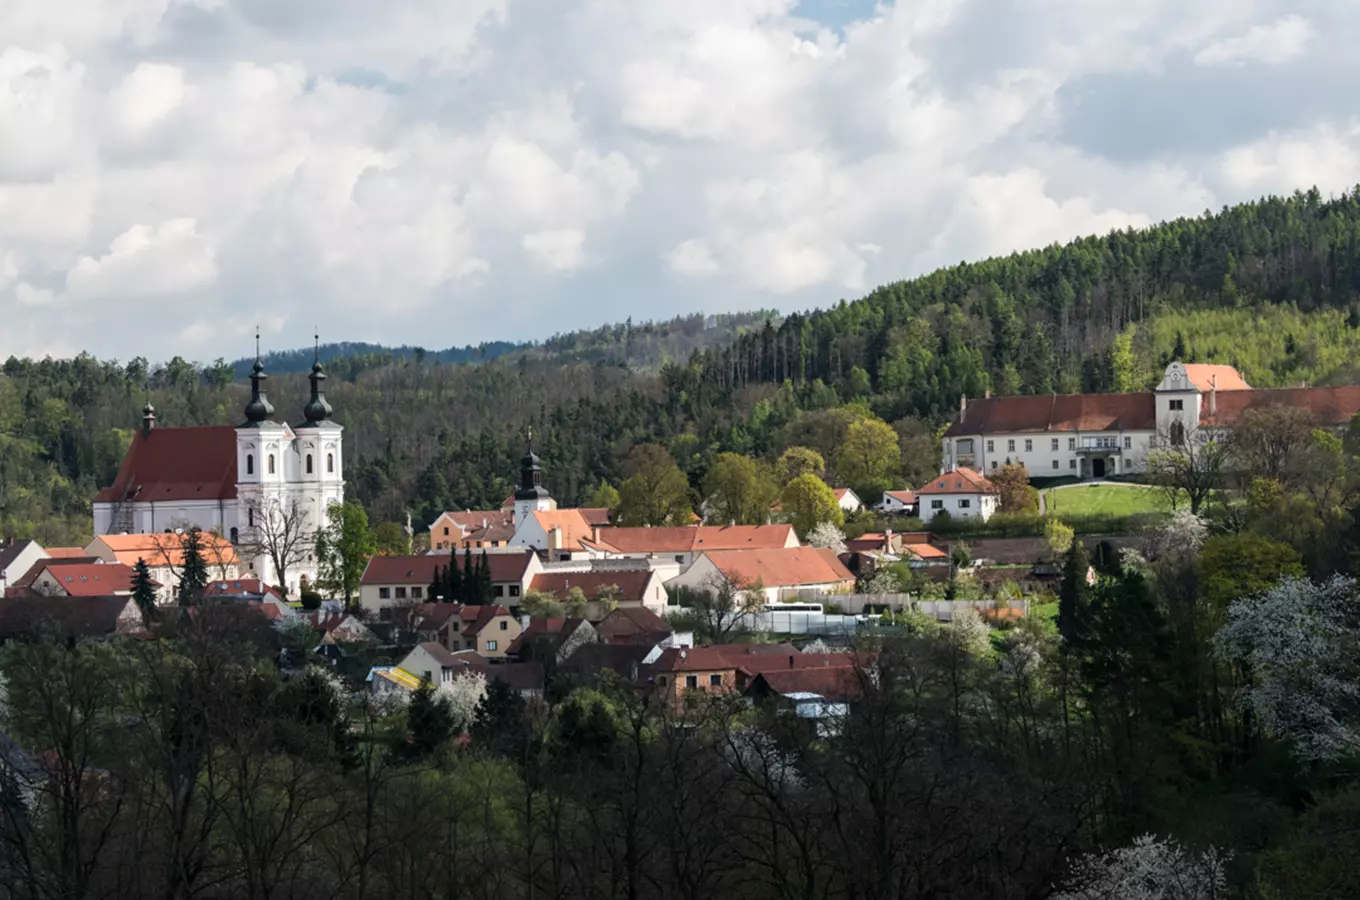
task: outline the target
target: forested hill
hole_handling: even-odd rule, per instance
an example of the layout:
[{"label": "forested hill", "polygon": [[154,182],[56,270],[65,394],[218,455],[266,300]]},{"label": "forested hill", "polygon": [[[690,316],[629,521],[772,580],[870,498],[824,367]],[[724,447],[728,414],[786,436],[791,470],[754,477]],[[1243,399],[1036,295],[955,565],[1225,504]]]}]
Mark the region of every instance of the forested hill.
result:
[{"label": "forested hill", "polygon": [[[375,519],[428,518],[441,508],[498,505],[512,486],[526,425],[534,425],[550,488],[563,503],[577,502],[602,478],[618,483],[629,448],[642,441],[666,444],[697,487],[715,453],[728,450],[768,457],[795,443],[834,453],[850,419],[873,414],[894,425],[902,441],[901,459],[883,478],[916,485],[934,463],[935,432],[965,395],[1146,388],[1168,358],[1235,363],[1255,385],[1354,380],[1360,351],[1360,193],[1327,200],[1313,191],[1288,198],[1270,198],[1213,214],[954,267],[878,289],[862,300],[777,322],[768,314],[616,326],[566,335],[472,365],[449,365],[433,354],[335,359],[327,392],[346,431],[347,482]],[[8,360],[0,374],[0,532],[74,543],[89,526],[88,497],[111,480],[149,391],[162,426],[236,423],[246,394],[226,363],[202,369],[178,359],[151,372],[142,359],[125,365],[83,357],[68,361]],[[271,370],[270,396],[280,415],[296,420],[307,395],[304,374]]]}]

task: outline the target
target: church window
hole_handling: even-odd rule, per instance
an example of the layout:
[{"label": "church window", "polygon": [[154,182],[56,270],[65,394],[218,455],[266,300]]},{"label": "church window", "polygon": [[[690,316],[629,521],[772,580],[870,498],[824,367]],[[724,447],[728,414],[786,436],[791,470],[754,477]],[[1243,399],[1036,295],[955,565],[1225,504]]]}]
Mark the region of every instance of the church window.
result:
[{"label": "church window", "polygon": [[238,543],[239,539],[239,533],[237,527],[230,528],[230,542],[234,545]]},{"label": "church window", "polygon": [[1185,429],[1183,424],[1179,421],[1173,421],[1170,427],[1170,438],[1172,446],[1182,446],[1185,442]]},{"label": "church window", "polygon": [[269,454],[267,462],[267,470],[268,474],[275,474],[276,469],[275,458],[274,454]]},{"label": "church window", "polygon": [[248,515],[248,526],[254,527],[255,512],[253,507],[247,509]]},{"label": "church window", "polygon": [[1169,409],[1173,411],[1183,411],[1184,407],[1184,403],[1183,399],[1174,399],[1169,401]]},{"label": "church window", "polygon": [[327,473],[334,473],[334,455],[329,453],[327,455]]},{"label": "church window", "polygon": [[247,475],[254,475],[254,465],[253,454],[247,454],[246,459],[246,471]]},{"label": "church window", "polygon": [[311,454],[307,454],[305,464],[307,474],[313,474],[313,459]]}]

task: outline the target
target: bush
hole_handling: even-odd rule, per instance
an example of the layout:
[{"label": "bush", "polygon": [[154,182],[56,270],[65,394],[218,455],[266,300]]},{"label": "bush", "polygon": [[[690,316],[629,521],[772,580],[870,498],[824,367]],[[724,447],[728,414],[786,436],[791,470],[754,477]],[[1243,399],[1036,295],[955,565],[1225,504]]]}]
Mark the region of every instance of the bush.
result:
[{"label": "bush", "polygon": [[306,587],[300,591],[300,601],[301,605],[304,610],[312,611],[320,609],[324,598],[317,592]]},{"label": "bush", "polygon": [[842,615],[842,608],[839,604],[831,603],[825,603],[823,606],[824,613],[828,615]]}]

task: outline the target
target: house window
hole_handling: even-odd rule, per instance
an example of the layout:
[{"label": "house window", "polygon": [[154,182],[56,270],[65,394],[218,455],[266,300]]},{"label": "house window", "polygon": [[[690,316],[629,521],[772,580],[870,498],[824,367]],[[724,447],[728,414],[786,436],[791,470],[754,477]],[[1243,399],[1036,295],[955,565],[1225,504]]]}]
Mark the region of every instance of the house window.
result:
[{"label": "house window", "polygon": [[1076,448],[1076,438],[1068,438],[1068,450],[1073,452]]},{"label": "house window", "polygon": [[944,500],[931,500],[931,510],[942,510],[944,507]]},{"label": "house window", "polygon": [[508,622],[503,620],[499,622],[499,628],[502,632],[508,630]]},{"label": "house window", "polygon": [[1025,452],[1032,452],[1033,448],[1033,443],[1032,439],[1025,439]]},{"label": "house window", "polygon": [[405,587],[395,587],[395,595],[396,599],[406,599],[406,591]]},{"label": "house window", "polygon": [[327,473],[334,473],[334,455],[327,453]]},{"label": "house window", "polygon": [[246,459],[246,471],[247,475],[254,475],[254,465],[253,454],[247,454]]},{"label": "house window", "polygon": [[686,688],[698,688],[698,675],[688,675],[686,678]]},{"label": "house window", "polygon": [[487,651],[496,651],[498,647],[498,642],[495,640],[487,640]]},{"label": "house window", "polygon": [[1074,459],[1069,459],[1069,469],[1074,470],[1077,468],[1077,461]]},{"label": "house window", "polygon": [[958,502],[958,509],[969,509],[971,506],[971,501],[968,499],[960,499]]},{"label": "house window", "polygon": [[449,528],[444,526],[443,530],[443,534],[446,538],[449,534]]},{"label": "house window", "polygon": [[994,451],[994,441],[990,439],[986,441],[986,449],[989,453]]},{"label": "house window", "polygon": [[1183,399],[1174,399],[1169,401],[1169,409],[1173,411],[1183,411],[1184,407],[1184,403]]},{"label": "house window", "polygon": [[1126,436],[1124,439],[1124,449],[1132,449],[1132,441],[1131,437]]},{"label": "house window", "polygon": [[994,471],[995,470],[999,467],[996,460],[992,460],[991,463],[991,467]]},{"label": "house window", "polygon": [[308,454],[305,459],[305,464],[306,474],[313,474],[313,458],[311,454]]},{"label": "house window", "polygon": [[1175,421],[1171,423],[1170,432],[1170,439],[1173,446],[1182,446],[1185,442],[1185,429],[1183,424],[1179,421]]},{"label": "house window", "polygon": [[1051,440],[1051,451],[1059,451],[1059,441],[1056,437]]},{"label": "house window", "polygon": [[379,599],[390,599],[390,588],[386,587],[379,587]]},{"label": "house window", "polygon": [[667,683],[667,679],[665,675],[657,677],[657,682],[660,687],[665,687]]},{"label": "house window", "polygon": [[520,584],[511,584],[509,587],[509,592],[511,597],[516,597],[520,596],[521,588]]},{"label": "house window", "polygon": [[677,554],[674,558],[677,563],[683,564],[684,560],[684,556]]},{"label": "house window", "polygon": [[254,507],[247,509],[248,515],[248,526],[253,527],[254,525]]},{"label": "house window", "polygon": [[958,453],[962,454],[971,455],[974,451],[973,443],[972,439],[962,439],[958,441],[957,448]]},{"label": "house window", "polygon": [[501,597],[505,597],[507,594],[507,587],[504,585],[495,585],[495,596]]},{"label": "house window", "polygon": [[1055,459],[1052,462],[1052,469],[1057,470],[1059,469],[1059,461]]},{"label": "house window", "polygon": [[229,533],[230,537],[230,542],[234,545],[238,543],[239,537],[239,533],[237,527],[231,528]]},{"label": "house window", "polygon": [[722,685],[722,678],[721,674],[710,674],[710,686],[714,686],[716,687]]},{"label": "house window", "polygon": [[411,588],[411,597],[414,599],[421,599],[423,592],[423,588],[419,586],[415,586]]},{"label": "house window", "polygon": [[1007,450],[1011,452],[1015,451],[1015,439],[1008,439],[1007,444]]}]

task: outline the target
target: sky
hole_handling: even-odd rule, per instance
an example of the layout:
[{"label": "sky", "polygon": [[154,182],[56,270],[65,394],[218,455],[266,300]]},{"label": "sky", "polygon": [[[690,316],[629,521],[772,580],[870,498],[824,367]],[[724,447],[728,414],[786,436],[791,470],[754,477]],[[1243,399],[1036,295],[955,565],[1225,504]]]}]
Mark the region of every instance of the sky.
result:
[{"label": "sky", "polygon": [[258,324],[266,349],[305,347],[312,338],[444,347],[495,339],[526,340],[610,322],[759,308],[807,309],[861,296],[875,286],[952,264],[1316,186],[1330,196],[1360,183],[1360,0],[902,0],[58,0],[3,0],[0,4],[0,354],[211,359],[247,355]]}]

